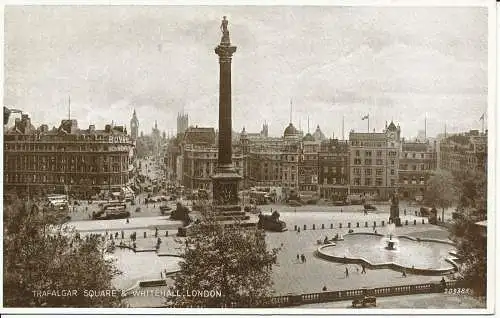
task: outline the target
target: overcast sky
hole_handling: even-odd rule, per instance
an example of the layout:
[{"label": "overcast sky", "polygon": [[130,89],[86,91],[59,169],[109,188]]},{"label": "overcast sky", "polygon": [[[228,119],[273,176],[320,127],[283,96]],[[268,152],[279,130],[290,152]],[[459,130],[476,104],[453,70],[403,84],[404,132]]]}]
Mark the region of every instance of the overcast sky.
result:
[{"label": "overcast sky", "polygon": [[179,7],[159,6],[107,7],[102,6],[84,7],[71,6],[61,7],[5,7],[5,105],[28,112],[36,126],[45,123],[57,126],[68,113],[68,96],[71,96],[71,117],[78,119],[81,129],[93,123],[100,127],[111,121],[128,127],[132,113],[136,109],[142,131],[149,133],[156,119],[161,130],[175,131],[177,113],[183,110],[189,114],[191,125],[218,126],[218,59],[213,50],[220,40],[220,21],[223,15],[228,15],[231,42],[239,48],[233,57],[232,71],[233,95],[233,129],[239,131],[245,126],[247,131],[257,132],[267,120],[272,135],[281,135],[290,120],[290,100],[293,100],[293,123],[307,132],[308,115],[312,133],[318,123],[327,136],[341,136],[342,116],[345,116],[345,130],[367,131],[367,122],[360,119],[369,112],[371,129],[382,130],[386,120],[400,123],[403,136],[415,136],[424,126],[424,117],[427,112],[428,136],[443,132],[445,120],[449,132],[481,128],[480,117],[487,108],[488,70],[487,63],[487,8],[471,7],[458,8],[370,7]]}]

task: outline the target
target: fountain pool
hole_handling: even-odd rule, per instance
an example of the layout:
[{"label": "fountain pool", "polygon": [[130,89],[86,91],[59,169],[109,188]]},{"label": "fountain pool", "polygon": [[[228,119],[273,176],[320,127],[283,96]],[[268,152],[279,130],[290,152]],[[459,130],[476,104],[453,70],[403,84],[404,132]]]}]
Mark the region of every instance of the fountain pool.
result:
[{"label": "fountain pool", "polygon": [[424,274],[434,274],[438,275],[448,272],[455,271],[456,267],[449,252],[453,250],[453,245],[449,243],[433,240],[419,240],[403,236],[396,237],[392,235],[389,237],[377,234],[367,233],[353,233],[344,236],[344,241],[338,241],[336,246],[328,245],[321,246],[318,250],[318,255],[322,258],[337,262],[348,263],[364,263],[375,268],[385,268],[389,267],[398,270],[407,270]]}]

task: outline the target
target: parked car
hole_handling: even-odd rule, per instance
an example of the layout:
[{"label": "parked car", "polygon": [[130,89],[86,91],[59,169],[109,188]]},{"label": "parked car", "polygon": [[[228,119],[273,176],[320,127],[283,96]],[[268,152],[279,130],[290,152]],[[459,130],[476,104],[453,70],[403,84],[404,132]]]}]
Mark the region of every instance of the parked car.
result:
[{"label": "parked car", "polygon": [[364,209],[366,210],[370,210],[374,211],[378,209],[373,205],[369,204],[364,204]]}]

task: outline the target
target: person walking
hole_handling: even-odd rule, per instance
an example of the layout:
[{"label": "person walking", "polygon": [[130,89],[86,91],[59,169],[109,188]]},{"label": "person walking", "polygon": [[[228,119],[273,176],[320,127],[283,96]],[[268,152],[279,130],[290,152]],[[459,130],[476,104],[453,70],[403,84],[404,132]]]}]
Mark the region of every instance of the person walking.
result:
[{"label": "person walking", "polygon": [[301,261],[300,260],[300,256],[298,252],[296,256],[297,262]]},{"label": "person walking", "polygon": [[362,264],[362,269],[361,274],[366,274],[366,268],[364,264]]},{"label": "person walking", "polygon": [[349,276],[349,272],[347,266],[345,269],[345,278],[348,278]]}]

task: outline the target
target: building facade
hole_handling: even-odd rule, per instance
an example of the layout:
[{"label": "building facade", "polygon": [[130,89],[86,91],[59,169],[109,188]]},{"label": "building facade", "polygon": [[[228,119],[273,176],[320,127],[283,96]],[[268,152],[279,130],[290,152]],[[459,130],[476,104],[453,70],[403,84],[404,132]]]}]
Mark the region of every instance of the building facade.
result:
[{"label": "building facade", "polygon": [[487,133],[481,133],[477,130],[472,130],[468,132],[460,134],[452,135],[440,140],[439,145],[439,168],[450,171],[454,173],[464,171],[476,171],[487,172]]},{"label": "building facade", "polygon": [[405,142],[403,139],[399,160],[398,181],[399,193],[401,198],[407,200],[412,200],[421,201],[425,192],[428,180],[437,167],[437,159],[436,144],[427,142]]},{"label": "building facade", "polygon": [[385,200],[397,189],[400,146],[400,139],[401,129],[392,122],[382,133],[356,133],[351,131],[349,136],[350,148],[350,194],[360,194],[369,197]]},{"label": "building facade", "polygon": [[349,145],[348,141],[343,141],[336,139],[331,139],[329,140],[324,140],[320,145],[320,149],[318,155],[319,172],[318,176],[320,195],[321,198],[339,200],[344,199],[349,193],[349,153]]},{"label": "building facade", "polygon": [[43,125],[38,129],[34,128],[27,115],[23,115],[21,120],[17,121],[13,127],[7,130],[4,136],[4,187],[5,191],[14,190],[20,193],[35,193],[40,194],[54,192],[73,194],[84,197],[126,186],[131,182],[130,178],[133,170],[131,159],[134,145],[124,127],[107,125],[104,130],[96,130],[94,125],[90,125],[88,129],[79,129],[76,120],[62,120],[59,128],[48,129],[47,125]]}]

